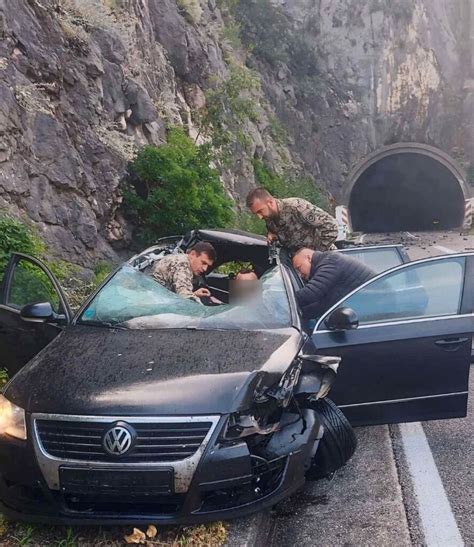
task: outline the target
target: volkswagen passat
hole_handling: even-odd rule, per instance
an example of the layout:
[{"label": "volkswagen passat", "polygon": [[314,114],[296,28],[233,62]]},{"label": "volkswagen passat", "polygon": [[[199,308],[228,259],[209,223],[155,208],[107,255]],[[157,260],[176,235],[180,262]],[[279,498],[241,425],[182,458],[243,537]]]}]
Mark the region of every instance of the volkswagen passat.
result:
[{"label": "volkswagen passat", "polygon": [[[168,239],[138,255],[116,270],[73,317],[60,286],[45,265],[22,254],[13,255],[1,286],[0,315],[0,359],[13,376],[0,397],[0,499],[2,512],[12,519],[64,523],[188,523],[236,517],[271,505],[299,489],[306,480],[325,476],[343,465],[356,449],[351,424],[377,424],[465,416],[473,314],[474,255],[466,253],[408,263],[400,247],[349,248],[380,273],[307,326],[302,323],[293,293],[302,285],[286,255],[269,252],[265,240],[251,234],[196,230],[183,239]],[[151,266],[166,253],[184,251],[200,239],[212,242],[219,256],[214,270],[202,281],[223,304],[206,307],[180,298],[155,282],[149,275]],[[260,276],[261,292],[249,301],[229,302],[229,277],[221,266],[234,261],[251,262]]]}]

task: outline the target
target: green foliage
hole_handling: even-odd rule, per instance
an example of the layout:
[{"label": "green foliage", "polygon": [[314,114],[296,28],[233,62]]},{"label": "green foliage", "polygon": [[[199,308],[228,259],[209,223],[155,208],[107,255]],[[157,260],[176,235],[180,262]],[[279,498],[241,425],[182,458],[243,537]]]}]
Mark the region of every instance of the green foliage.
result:
[{"label": "green foliage", "polygon": [[229,44],[232,48],[237,49],[242,49],[242,43],[240,35],[241,31],[241,28],[239,24],[232,20],[228,21],[223,28],[222,35],[222,39]]},{"label": "green foliage", "polygon": [[281,123],[276,116],[269,114],[269,120],[271,132],[271,135],[274,141],[279,144],[286,145],[289,139],[288,134],[285,128]]},{"label": "green foliage", "polygon": [[239,4],[240,0],[217,0],[216,3],[217,7],[222,11],[226,13],[233,13],[238,4]]},{"label": "green foliage", "polygon": [[306,176],[296,176],[292,174],[286,176],[278,174],[267,166],[261,160],[254,160],[253,163],[255,179],[258,186],[264,187],[274,196],[280,199],[290,197],[300,197],[314,204],[326,209],[327,205],[323,197],[321,192],[310,178]]},{"label": "green foliage", "polygon": [[[253,55],[263,60],[273,67],[277,67],[279,63],[285,63],[297,78],[313,78],[319,73],[317,56],[311,45],[307,43],[305,36],[305,28],[293,28],[291,22],[280,7],[276,6],[269,0],[241,0],[233,9],[234,19],[240,25],[242,42],[246,47],[251,48]],[[305,21],[305,25],[309,23],[314,24],[313,18],[309,21]]]},{"label": "green foliage", "polygon": [[26,260],[20,260],[15,267],[13,276],[11,282],[9,298],[9,303],[19,308],[30,303],[41,302],[50,302],[55,312],[59,313],[59,299],[58,294],[54,286],[44,271],[36,265]]},{"label": "green foliage", "polygon": [[260,0],[256,3],[251,0],[241,0],[234,8],[234,15],[241,28],[241,37],[244,44],[252,47],[252,51],[254,55],[266,61],[272,66],[276,66],[278,62],[288,63],[290,59],[289,45],[291,41],[290,24],[288,19],[280,8],[275,6],[268,0]]},{"label": "green foliage", "polygon": [[246,262],[233,261],[231,262],[227,262],[221,265],[213,271],[214,272],[227,275],[232,274],[237,274],[240,270],[245,269],[252,269],[253,267],[252,263]]},{"label": "green foliage", "polygon": [[33,539],[33,535],[35,532],[35,527],[30,524],[25,524],[17,523],[16,525],[15,536],[12,537],[16,542],[17,545],[21,547],[25,547],[32,544]]},{"label": "green foliage", "polygon": [[45,249],[45,245],[41,240],[26,223],[20,221],[9,216],[4,212],[0,211],[0,278],[2,276],[12,252],[20,252],[34,256],[38,256],[44,253]]},{"label": "green foliage", "polygon": [[223,227],[232,222],[233,214],[230,200],[225,197],[218,172],[210,166],[211,158],[209,146],[197,146],[180,128],[169,129],[167,144],[159,147],[147,146],[142,149],[130,166],[130,170],[135,180],[134,187],[129,187],[124,194],[125,204],[139,227],[139,235],[146,243],[150,243],[163,236],[182,234],[193,228],[205,226],[211,228]]},{"label": "green foliage", "polygon": [[0,388],[4,386],[7,383],[9,379],[7,371],[4,369],[0,369]]},{"label": "green foliage", "polygon": [[94,286],[100,285],[108,276],[112,271],[114,269],[114,265],[108,262],[104,261],[98,261],[94,267],[94,277],[93,282]]},{"label": "green foliage", "polygon": [[70,527],[66,528],[66,537],[61,540],[57,543],[57,547],[76,547],[78,544],[78,535],[74,533],[74,529]]},{"label": "green foliage", "polygon": [[188,21],[194,24],[198,24],[201,19],[203,11],[200,4],[199,0],[176,0],[178,7],[183,11],[185,16]]},{"label": "green foliage", "polygon": [[201,122],[202,128],[211,134],[212,144],[221,160],[228,160],[233,146],[236,142],[245,148],[248,143],[248,138],[245,132],[246,122],[251,121],[258,121],[258,115],[255,105],[256,101],[253,95],[260,87],[259,77],[252,71],[244,67],[231,62],[229,76],[225,81],[217,82],[206,92],[207,110]]},{"label": "green foliage", "polygon": [[246,212],[240,212],[236,217],[235,221],[232,227],[240,230],[256,234],[262,235],[266,235],[267,231],[264,221],[259,219],[259,218]]}]

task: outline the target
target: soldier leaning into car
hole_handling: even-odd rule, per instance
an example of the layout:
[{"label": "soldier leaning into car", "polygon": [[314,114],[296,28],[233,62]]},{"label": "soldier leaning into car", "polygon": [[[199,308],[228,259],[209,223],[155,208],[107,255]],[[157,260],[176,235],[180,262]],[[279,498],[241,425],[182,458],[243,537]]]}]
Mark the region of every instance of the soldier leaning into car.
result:
[{"label": "soldier leaning into car", "polygon": [[152,275],[155,280],[169,290],[174,292],[184,298],[190,298],[199,301],[199,298],[211,296],[209,290],[205,288],[200,288],[194,292],[193,287],[193,282],[194,278],[204,274],[214,262],[216,258],[216,253],[214,248],[210,243],[204,242],[199,242],[185,254],[174,254],[168,255],[156,262],[152,270]]},{"label": "soldier leaning into car", "polygon": [[293,252],[301,248],[306,247],[322,251],[333,249],[338,233],[337,222],[331,215],[320,208],[301,198],[275,199],[265,188],[256,188],[247,195],[246,202],[249,209],[261,219],[265,220],[268,233],[267,238],[269,242],[278,240],[281,245]]}]

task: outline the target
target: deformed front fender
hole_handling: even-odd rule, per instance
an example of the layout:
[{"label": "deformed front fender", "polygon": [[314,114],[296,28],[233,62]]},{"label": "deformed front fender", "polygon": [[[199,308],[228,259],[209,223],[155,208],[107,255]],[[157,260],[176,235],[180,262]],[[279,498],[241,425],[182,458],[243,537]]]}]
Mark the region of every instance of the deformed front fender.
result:
[{"label": "deformed front fender", "polygon": [[329,358],[322,357],[319,359],[306,359],[302,355],[302,367],[299,380],[293,391],[294,396],[300,399],[306,399],[310,396],[312,400],[317,400],[326,396],[330,390],[336,378],[337,368],[340,358]]}]

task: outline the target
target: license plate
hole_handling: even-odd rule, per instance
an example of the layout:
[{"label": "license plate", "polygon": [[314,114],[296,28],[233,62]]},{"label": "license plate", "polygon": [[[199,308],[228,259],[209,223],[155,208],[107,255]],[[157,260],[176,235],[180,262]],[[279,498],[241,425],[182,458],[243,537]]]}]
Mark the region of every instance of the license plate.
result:
[{"label": "license plate", "polygon": [[60,483],[61,489],[64,493],[87,494],[94,492],[108,494],[130,493],[135,494],[173,494],[174,473],[172,468],[165,468],[157,470],[90,469],[78,468],[60,467]]}]

